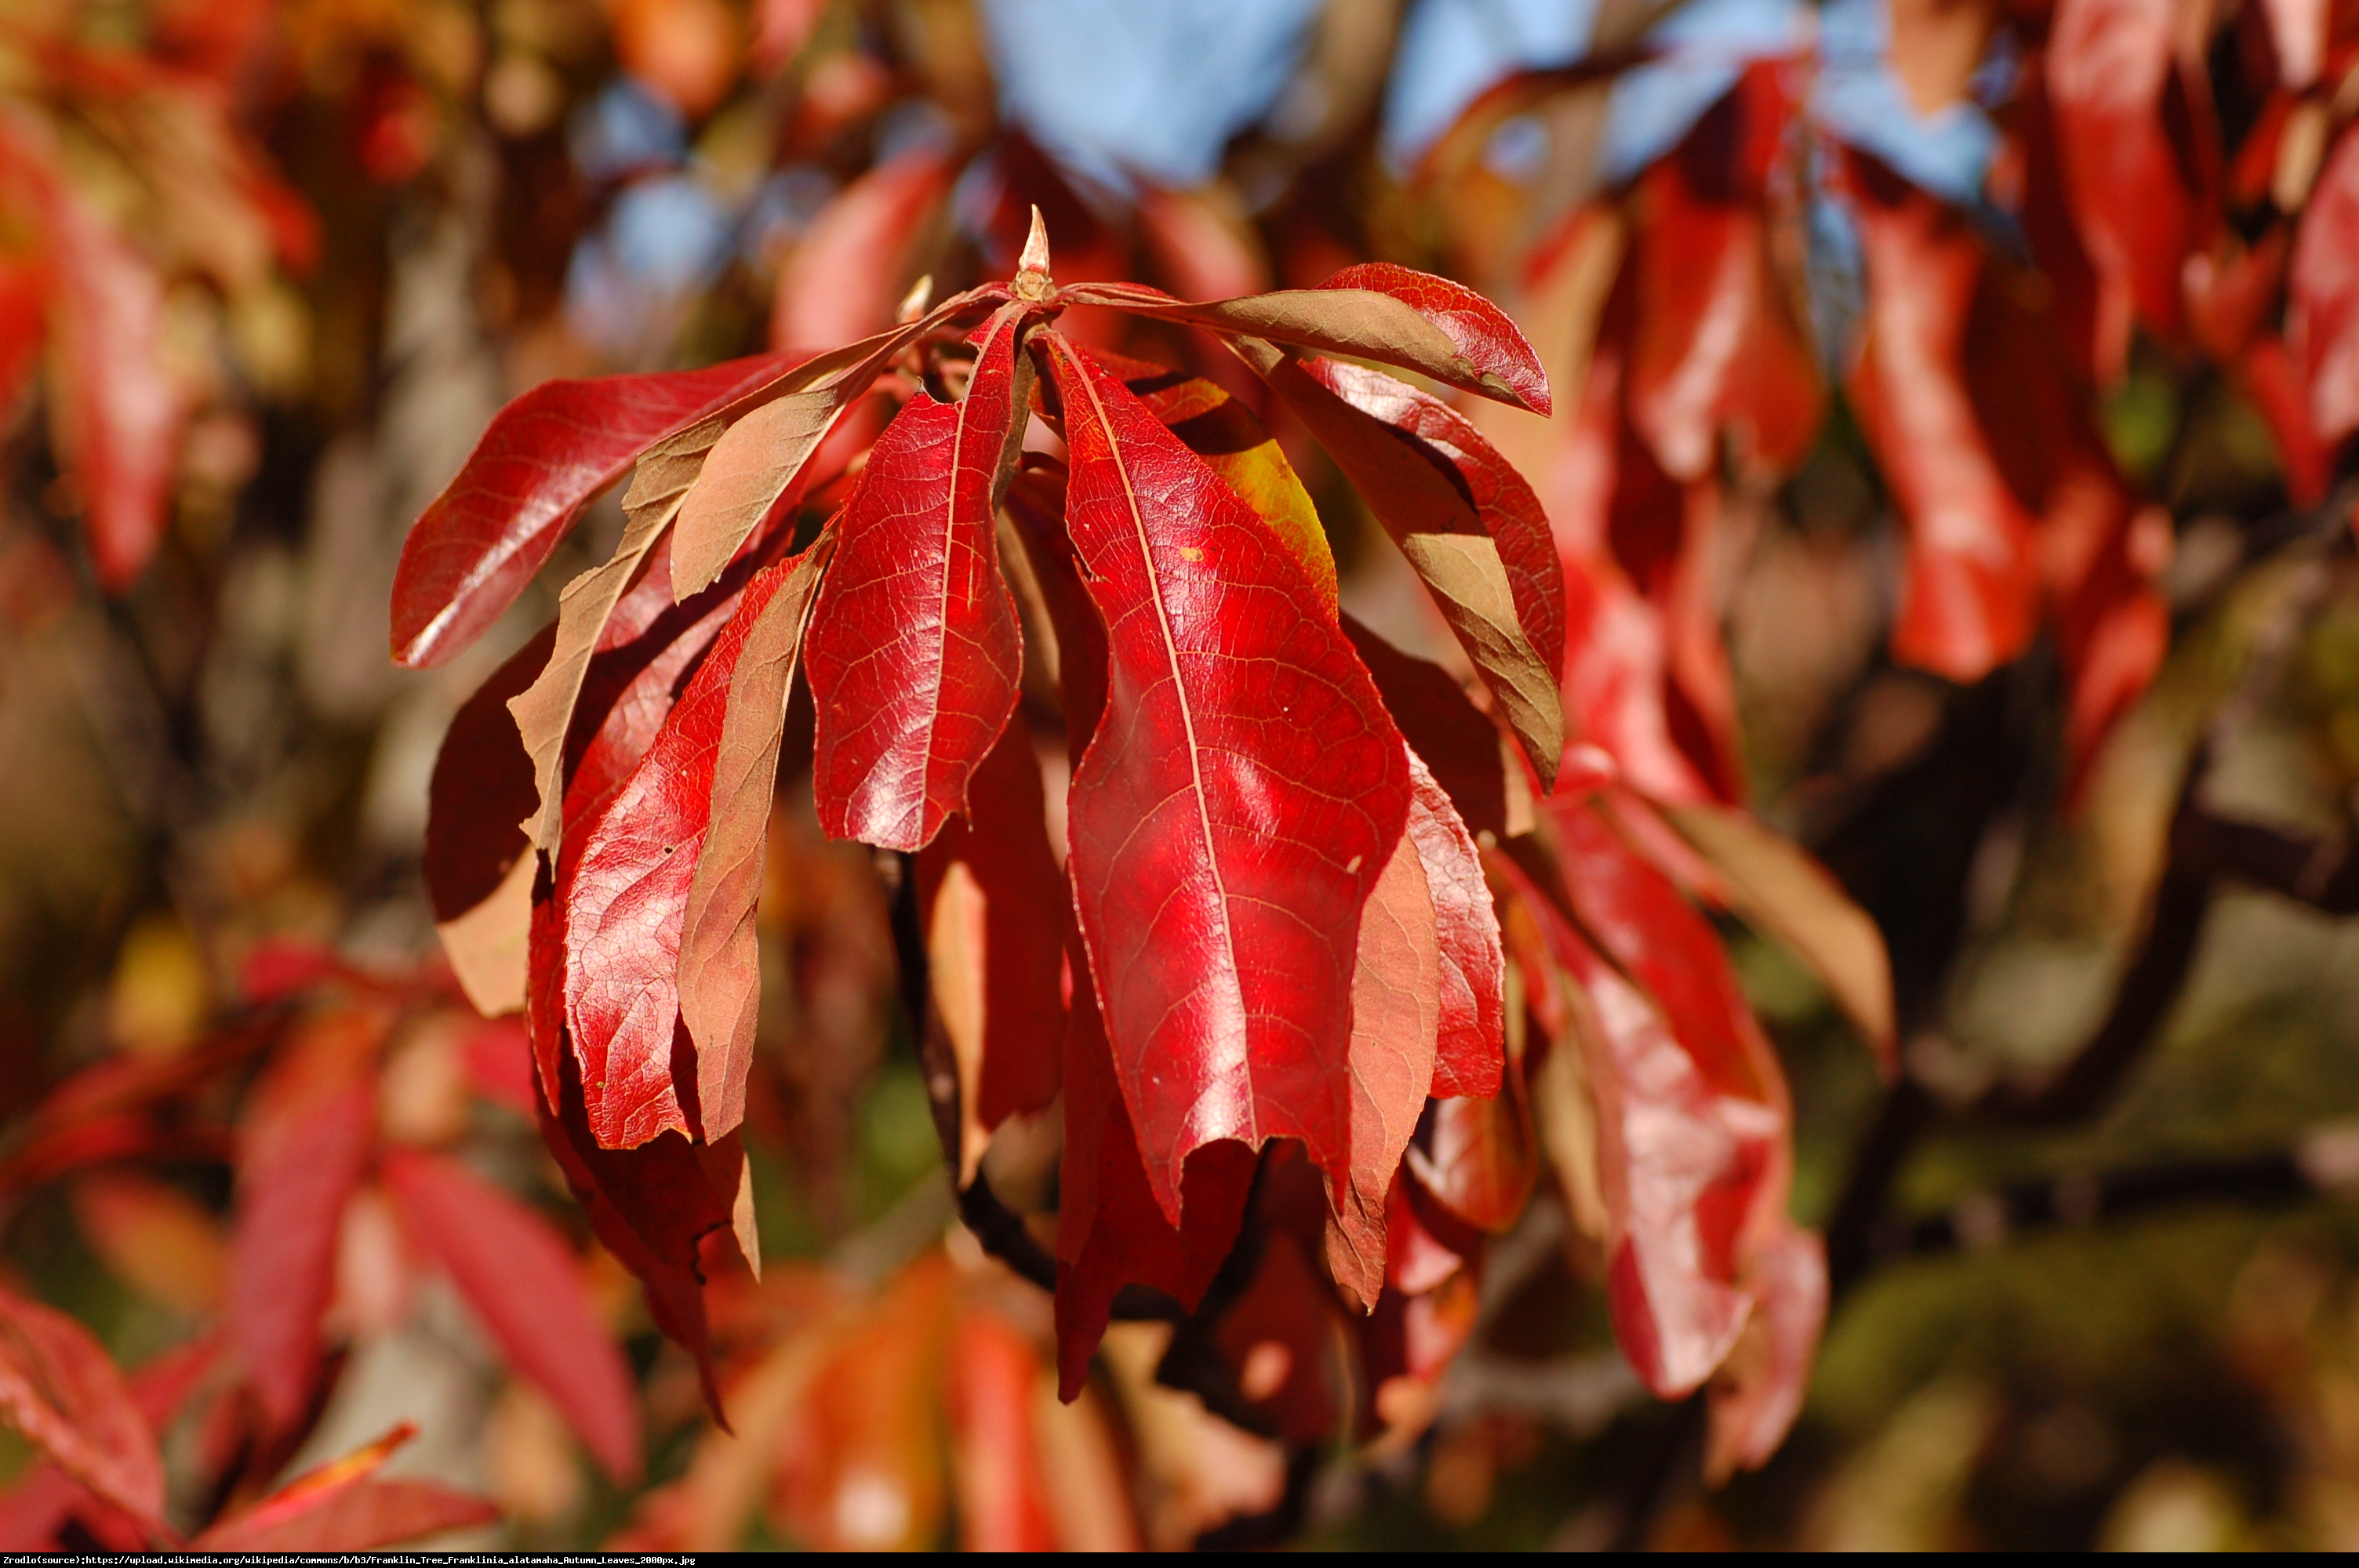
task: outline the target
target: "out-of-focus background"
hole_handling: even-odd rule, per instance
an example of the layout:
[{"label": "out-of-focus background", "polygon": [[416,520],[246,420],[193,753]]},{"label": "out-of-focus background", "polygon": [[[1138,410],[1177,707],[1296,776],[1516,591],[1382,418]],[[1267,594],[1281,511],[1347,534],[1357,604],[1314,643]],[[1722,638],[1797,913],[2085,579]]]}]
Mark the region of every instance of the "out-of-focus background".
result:
[{"label": "out-of-focus background", "polygon": [[[545,378],[674,367],[875,330],[921,273],[944,290],[1011,270],[1032,205],[1046,212],[1060,280],[1132,276],[1195,299],[1311,283],[1370,257],[1449,273],[1500,298],[1558,365],[1550,245],[1584,204],[1614,200],[1758,59],[1802,60],[1804,138],[1851,139],[1962,212],[2004,206],[2011,75],[2049,24],[2047,7],[1890,0],[12,0],[0,14],[0,1252],[8,1288],[67,1308],[133,1367],[214,1321],[230,1283],[235,1054],[278,975],[332,955],[408,995],[376,1115],[388,1143],[460,1149],[583,1238],[532,1133],[510,1057],[445,988],[419,868],[430,769],[451,716],[621,528],[610,496],[496,633],[445,669],[405,673],[387,660],[387,594],[403,535],[504,401]],[[1120,1326],[1107,1354],[1120,1390],[1055,1432],[1060,1541],[1171,1545],[1296,1498],[1302,1538],[1320,1544],[1816,1546],[2359,1546],[2359,930],[2294,899],[2231,889],[2210,900],[2154,1044],[2099,1112],[2050,1128],[1955,1118],[1893,1135],[1907,1162],[1834,1310],[1801,1423],[1774,1463],[1712,1493],[1667,1476],[1678,1415],[1647,1400],[1613,1351],[1590,1257],[1548,1197],[1494,1264],[1477,1332],[1421,1435],[1387,1452],[1324,1452],[1290,1492],[1286,1454],[1151,1383],[1152,1332]],[[2213,809],[2336,844],[2359,772],[2359,581],[2345,536],[2305,523],[2245,384],[2140,340],[2099,404],[2114,461],[2169,513],[2173,648],[2067,809],[2051,646],[1962,689],[1891,659],[1898,543],[1889,489],[1840,407],[1792,476],[1740,496],[1706,622],[1724,630],[1752,804],[1824,856],[1885,925],[1899,967],[1915,1099],[1952,1108],[2040,1076],[2104,1019],[2164,862],[2178,784],[2200,744]],[[369,1185],[343,1218],[322,1415],[297,1460],[329,1456],[408,1418],[421,1436],[395,1464],[490,1495],[506,1515],[475,1543],[926,1542],[975,1513],[972,1456],[938,1454],[939,1369],[892,1335],[962,1292],[1010,1325],[1020,1392],[1046,1305],[955,1246],[918,1064],[895,1008],[891,941],[864,851],[823,841],[807,808],[781,807],[763,912],[764,1011],[751,1138],[770,1286],[722,1325],[735,1368],[758,1368],[734,1449],[703,1428],[692,1368],[654,1335],[622,1270],[585,1243],[583,1267],[645,1391],[647,1472],[625,1485],[590,1465],[550,1399],[511,1373],[451,1284],[412,1255]],[[1794,1075],[1801,1217],[1826,1225],[1886,1111],[1874,1070],[1799,967],[1731,928],[1743,975]],[[1303,452],[1354,614],[1413,647],[1445,653],[1406,572],[1327,466]],[[1779,222],[1821,353],[1862,308],[1855,233],[1805,191]],[[178,1088],[63,1132],[36,1111],[71,1076],[121,1061]],[[1889,48],[1950,27],[1960,85],[1937,114],[1907,107]]]}]

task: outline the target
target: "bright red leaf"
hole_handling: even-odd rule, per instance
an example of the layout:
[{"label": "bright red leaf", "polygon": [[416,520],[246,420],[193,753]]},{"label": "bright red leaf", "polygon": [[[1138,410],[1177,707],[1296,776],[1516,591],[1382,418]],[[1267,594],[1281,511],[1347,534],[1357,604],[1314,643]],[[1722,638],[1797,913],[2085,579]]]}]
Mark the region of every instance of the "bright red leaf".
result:
[{"label": "bright red leaf", "polygon": [[1111,676],[1108,708],[1073,778],[1069,819],[1077,902],[1125,1101],[1132,1108],[1150,1184],[1167,1217],[1179,1219],[1180,1165],[1191,1151],[1217,1140],[1299,1136],[1339,1186],[1346,1165],[1344,1078],[1353,948],[1360,913],[1407,819],[1407,753],[1363,667],[1337,629],[1312,611],[1310,582],[1265,522],[1164,428],[1117,379],[1051,333],[1044,335],[1063,401],[1071,460],[1067,524],[1108,632]]}]

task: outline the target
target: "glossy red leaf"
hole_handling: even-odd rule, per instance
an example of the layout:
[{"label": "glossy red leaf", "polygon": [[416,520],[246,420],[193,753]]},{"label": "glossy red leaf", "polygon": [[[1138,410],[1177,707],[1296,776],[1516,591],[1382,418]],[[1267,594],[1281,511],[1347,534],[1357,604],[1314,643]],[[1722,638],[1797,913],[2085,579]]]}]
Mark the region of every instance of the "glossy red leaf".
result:
[{"label": "glossy red leaf", "polygon": [[1060,1399],[1071,1403],[1087,1379],[1089,1362],[1105,1331],[1114,1298],[1125,1285],[1140,1284],[1172,1298],[1182,1310],[1192,1310],[1221,1269],[1238,1236],[1254,1178],[1255,1156],[1243,1142],[1224,1139],[1199,1148],[1185,1159],[1182,1217],[1175,1226],[1150,1182],[1119,1087],[1096,1000],[1086,981],[1086,963],[1076,952],[1074,993],[1063,1063],[1064,1142],[1060,1165],[1056,1318]]},{"label": "glossy red leaf", "polygon": [[510,403],[493,419],[460,473],[419,518],[405,544],[393,589],[393,651],[396,661],[417,668],[441,664],[465,649],[506,610],[594,496],[623,475],[644,451],[713,416],[790,372],[804,356],[766,353],[692,371],[544,383]]},{"label": "glossy red leaf", "polygon": [[170,520],[170,487],[178,460],[184,396],[164,362],[165,287],[155,268],[60,176],[48,185],[49,240],[55,253],[53,328],[61,396],[57,411],[65,449],[81,496],[93,566],[102,584],[116,591],[127,587],[145,567]]},{"label": "glossy red leaf", "polygon": [[584,827],[560,880],[569,1035],[582,1074],[591,1126],[604,1147],[633,1147],[671,1129],[696,1137],[723,1133],[742,1118],[742,1063],[733,1076],[725,1052],[695,1064],[697,1100],[713,1091],[713,1117],[691,1117],[676,1085],[676,1040],[682,1030],[679,949],[698,859],[703,847],[734,675],[748,654],[777,673],[776,693],[764,709],[773,726],[783,721],[785,680],[807,602],[829,553],[823,545],[757,572],[630,778]]},{"label": "glossy red leaf", "polygon": [[1409,792],[1405,747],[1341,631],[1310,611],[1310,582],[1266,523],[1169,433],[1120,382],[1052,332],[1043,334],[1062,395],[1072,468],[1067,493],[1068,528],[1109,635],[1109,705],[1073,777],[1068,822],[1077,903],[1125,1103],[1131,1107],[1149,1181],[1167,1217],[1179,1219],[1180,1167],[1190,1151],[1218,1140],[1299,1136],[1339,1184],[1346,1164],[1344,1078],[1352,966],[1360,913],[1406,821]]},{"label": "glossy red leaf", "polygon": [[386,1022],[365,1011],[330,1014],[282,1052],[253,1092],[241,1126],[227,1314],[230,1328],[269,1419],[283,1425],[298,1417],[311,1390],[321,1350],[320,1319],[331,1299],[337,1240],[346,1203],[368,1160],[375,1129],[374,1058]]},{"label": "glossy red leaf", "polygon": [[1512,320],[1482,296],[1454,282],[1389,263],[1368,263],[1343,268],[1314,289],[1288,289],[1201,304],[1177,301],[1157,290],[1137,285],[1082,283],[1060,290],[1059,303],[1098,304],[1148,317],[1181,321],[1225,334],[1245,334],[1285,344],[1401,366],[1483,396],[1547,414],[1550,392],[1537,356]]},{"label": "glossy red leaf", "polygon": [[0,1418],[44,1453],[64,1474],[138,1520],[159,1520],[164,1504],[164,1473],[154,1433],[117,1368],[88,1331],[62,1314],[0,1289]]},{"label": "glossy red leaf", "polygon": [[805,655],[816,717],[814,786],[821,825],[832,836],[903,850],[919,850],[965,805],[969,778],[1001,733],[1015,705],[1022,663],[1022,636],[995,552],[995,514],[1026,427],[1031,366],[1018,346],[1025,308],[1004,308],[983,332],[966,397],[953,405],[915,395],[880,438],[841,519],[839,556],[819,595]]},{"label": "glossy red leaf", "polygon": [[2180,331],[2182,268],[2198,240],[2201,219],[2168,127],[2166,98],[2177,62],[2178,8],[2171,0],[2058,0],[2045,56],[2047,82],[2058,129],[2057,144],[2073,215],[2109,302],[2101,299],[2097,366],[2107,380],[2120,375],[2126,351],[2131,313],[2158,333],[2173,338]]},{"label": "glossy red leaf", "polygon": [[1434,902],[1419,856],[1416,822],[1424,799],[1413,799],[1409,823],[1362,913],[1352,991],[1352,1032],[1348,1067],[1351,1099],[1345,1178],[1332,1195],[1324,1252],[1331,1278],[1365,1310],[1373,1309],[1383,1286],[1386,1262],[1386,1206],[1392,1183],[1433,1082],[1435,1049],[1440,1026],[1442,974]]},{"label": "glossy red leaf", "polygon": [[1243,402],[1211,379],[1093,350],[1100,362],[1112,369],[1182,443],[1198,455],[1280,535],[1320,591],[1320,601],[1332,611],[1337,602],[1337,578],[1332,554],[1316,508],[1280,446],[1263,423]]},{"label": "glossy red leaf", "polygon": [[1705,1458],[1706,1475],[1715,1486],[1737,1469],[1758,1469],[1776,1453],[1801,1411],[1829,1304],[1830,1290],[1823,1242],[1780,1215],[1767,1235],[1752,1246],[1745,1282],[1756,1300],[1753,1313],[1728,1359],[1712,1379],[1708,1393],[1710,1422]]},{"label": "glossy red leaf", "polygon": [[[1043,1110],[1056,1097],[1067,1010],[1062,992],[1071,893],[1048,838],[1044,790],[1030,733],[1020,721],[1010,725],[973,776],[966,819],[953,818],[917,859],[918,895],[935,1011],[959,1064],[962,1112],[976,1132],[989,1132],[1012,1113]],[[981,1139],[962,1138],[960,1184],[972,1180]]]},{"label": "glossy red leaf", "polygon": [[2320,437],[2332,443],[2359,428],[2359,135],[2346,133],[2336,144],[2312,189],[2297,234],[2289,273],[2287,344],[2306,385],[2310,423]]},{"label": "glossy red leaf", "polygon": [[893,325],[894,310],[908,285],[911,242],[949,189],[960,166],[948,151],[928,146],[901,154],[873,168],[848,185],[823,207],[779,274],[769,333],[774,347],[831,347],[882,330]]},{"label": "glossy red leaf", "polygon": [[949,1405],[962,1550],[969,1552],[1056,1551],[1053,1513],[1045,1489],[1067,1479],[1045,1474],[1034,1416],[1042,1368],[1027,1337],[991,1311],[969,1310],[961,1314],[953,1331],[947,1365]]},{"label": "glossy red leaf", "polygon": [[374,1444],[307,1472],[240,1513],[212,1525],[189,1543],[194,1551],[221,1552],[300,1552],[370,1551],[497,1519],[498,1509],[487,1501],[429,1481],[374,1479],[393,1451],[413,1435],[414,1429],[403,1425]]},{"label": "glossy red leaf", "polygon": [[1860,226],[1869,279],[1866,346],[1853,377],[1851,396],[1908,530],[1908,565],[1892,643],[1895,656],[1957,681],[1973,681],[2023,651],[2034,630],[2038,586],[2028,517],[1999,470],[1962,379],[1968,310],[1984,264],[1983,249],[1961,216],[1866,161],[1854,158]]},{"label": "glossy red leaf", "polygon": [[413,1246],[440,1262],[485,1327],[504,1360],[549,1396],[611,1479],[626,1486],[637,1478],[641,1466],[639,1420],[631,1372],[592,1303],[572,1249],[542,1217],[444,1156],[397,1150],[384,1162],[383,1177]]},{"label": "glossy red leaf", "polygon": [[1437,398],[1368,367],[1315,359],[1302,362],[1304,370],[1345,402],[1388,427],[1412,450],[1437,468],[1473,509],[1482,529],[1496,545],[1521,628],[1552,679],[1561,674],[1565,622],[1563,575],[1545,514],[1529,483],[1472,423]]}]

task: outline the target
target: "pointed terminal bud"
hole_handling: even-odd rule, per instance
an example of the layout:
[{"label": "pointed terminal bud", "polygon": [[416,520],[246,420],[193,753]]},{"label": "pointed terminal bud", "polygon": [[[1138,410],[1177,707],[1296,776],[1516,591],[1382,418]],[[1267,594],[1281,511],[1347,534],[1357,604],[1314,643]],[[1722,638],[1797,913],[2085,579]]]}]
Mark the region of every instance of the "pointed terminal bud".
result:
[{"label": "pointed terminal bud", "polygon": [[1038,205],[1031,207],[1030,230],[1019,260],[1017,275],[1014,281],[1015,290],[1019,297],[1027,299],[1044,299],[1054,290],[1049,276],[1049,249],[1044,219]]},{"label": "pointed terminal bud", "polygon": [[912,286],[897,308],[895,320],[900,325],[916,320],[930,305],[933,287],[933,276],[929,273],[920,276]]}]

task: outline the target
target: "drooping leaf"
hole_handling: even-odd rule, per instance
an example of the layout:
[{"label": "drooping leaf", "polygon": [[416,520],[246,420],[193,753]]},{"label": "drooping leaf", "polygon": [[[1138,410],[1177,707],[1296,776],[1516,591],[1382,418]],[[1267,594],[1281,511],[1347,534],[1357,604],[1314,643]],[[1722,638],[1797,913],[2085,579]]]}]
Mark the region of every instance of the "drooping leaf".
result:
[{"label": "drooping leaf", "polygon": [[677,971],[679,1013],[698,1053],[698,1092],[707,1138],[722,1136],[742,1120],[745,1079],[752,1055],[759,980],[754,918],[787,706],[807,608],[832,546],[833,534],[824,534],[792,568],[800,575],[773,595],[734,656],[713,757],[702,841],[682,913]]},{"label": "drooping leaf", "polygon": [[2318,436],[2332,443],[2359,428],[2359,136],[2346,133],[2336,144],[2312,189],[2297,234],[2288,280],[2287,344],[2306,384],[2310,419]]},{"label": "drooping leaf", "polygon": [[959,165],[947,150],[926,146],[881,162],[846,186],[814,217],[808,232],[779,273],[770,331],[775,347],[832,347],[888,329],[906,284],[910,243],[949,189]]},{"label": "drooping leaf", "polygon": [[983,304],[1006,297],[1004,288],[988,288],[956,296],[913,320],[820,355],[801,365],[779,395],[718,432],[699,469],[681,477],[682,485],[692,485],[680,503],[673,564],[675,590],[682,599],[714,581],[755,530],[789,501],[841,415],[861,398],[888,363],[922,337]]},{"label": "drooping leaf", "polygon": [[347,1201],[369,1156],[375,1116],[374,1054],[386,1028],[385,1020],[366,1011],[330,1014],[281,1053],[253,1093],[241,1127],[228,1308],[229,1326],[270,1420],[282,1424],[296,1419],[311,1390],[321,1349],[320,1319],[331,1298],[337,1239]]},{"label": "drooping leaf", "polygon": [[[1551,779],[1564,740],[1556,662],[1533,642],[1516,588],[1521,573],[1540,633],[1561,638],[1560,586],[1551,619],[1550,573],[1529,554],[1538,507],[1524,508],[1530,492],[1473,428],[1380,373],[1295,362],[1248,341],[1242,349],[1336,461],[1416,570],[1544,782]],[[1408,421],[1447,439],[1463,439],[1464,464]],[[1516,545],[1518,572],[1510,573],[1495,525]],[[1402,418],[1404,428],[1354,405],[1362,396]],[[1476,508],[1486,492],[1495,503],[1488,514]]]},{"label": "drooping leaf", "polygon": [[706,830],[735,674],[747,654],[777,673],[777,696],[765,710],[773,735],[783,719],[784,687],[806,605],[828,557],[823,545],[758,571],[630,778],[583,827],[579,846],[560,877],[568,1032],[582,1070],[591,1126],[604,1147],[632,1148],[670,1129],[690,1136],[720,1136],[742,1116],[742,1076],[724,1081],[728,1055],[716,1055],[709,1087],[703,1060],[694,1064],[697,1103],[711,1087],[722,1123],[691,1117],[677,1084],[677,1037],[684,1027],[679,982],[681,934]]},{"label": "drooping leaf", "polygon": [[1180,1166],[1190,1151],[1217,1140],[1299,1136],[1335,1182],[1345,1169],[1343,1076],[1357,917],[1406,821],[1409,792],[1405,747],[1342,633],[1310,610],[1311,584],[1269,528],[1109,373],[1051,331],[1043,335],[1062,396],[1072,468],[1067,493],[1068,529],[1108,633],[1111,678],[1107,709],[1074,775],[1068,821],[1078,909],[1116,1065],[1153,1190],[1167,1217],[1179,1219]]},{"label": "drooping leaf", "polygon": [[1432,1086],[1443,977],[1434,901],[1419,855],[1416,818],[1429,799],[1412,802],[1410,826],[1394,850],[1362,914],[1352,991],[1352,1033],[1348,1065],[1351,1096],[1347,1176],[1332,1200],[1324,1252],[1332,1279],[1365,1310],[1373,1310],[1384,1283],[1386,1260],[1386,1207],[1390,1187]]},{"label": "drooping leaf", "polygon": [[383,1176],[413,1245],[440,1261],[484,1324],[505,1360],[549,1395],[611,1479],[627,1486],[640,1471],[639,1422],[630,1372],[616,1344],[599,1321],[571,1249],[542,1217],[445,1156],[398,1150],[386,1159]]},{"label": "drooping leaf", "polygon": [[1869,277],[1866,347],[1853,375],[1852,398],[1908,528],[1908,556],[1893,641],[1895,656],[1961,682],[1974,680],[2021,652],[2034,631],[2038,587],[2029,521],[1999,471],[1962,384],[1962,360],[1968,310],[1984,262],[1981,245],[1958,215],[1864,159],[1854,158],[1860,229]]},{"label": "drooping leaf", "polygon": [[1661,812],[1723,877],[1738,913],[1784,943],[1816,973],[1888,1074],[1898,1068],[1890,968],[1881,934],[1872,920],[1808,854],[1737,810],[1703,804],[1665,804]]},{"label": "drooping leaf", "polygon": [[194,1551],[226,1552],[303,1552],[370,1551],[497,1519],[499,1510],[489,1502],[429,1481],[374,1479],[392,1452],[415,1433],[405,1425],[371,1444],[307,1472],[240,1513],[215,1523],[189,1543]]},{"label": "drooping leaf", "polygon": [[561,959],[553,900],[537,900],[529,1009],[542,1138],[603,1244],[641,1281],[651,1314],[663,1332],[696,1359],[708,1402],[717,1414],[721,1409],[702,1292],[704,1265],[699,1248],[708,1236],[736,1228],[745,1167],[739,1139],[734,1134],[712,1145],[694,1145],[674,1131],[626,1151],[602,1148],[590,1127],[578,1068],[565,1037]]},{"label": "drooping leaf", "polygon": [[1688,1042],[1675,1036],[1662,1011],[1612,965],[1513,866],[1500,868],[1537,921],[1552,958],[1561,967],[1571,1035],[1552,1047],[1581,1050],[1595,1116],[1595,1158],[1608,1219],[1609,1302],[1618,1343],[1643,1379],[1661,1397],[1676,1397],[1697,1388],[1726,1359],[1745,1325],[1752,1303],[1736,1283],[1738,1236],[1768,1156],[1762,1141],[1783,1130],[1775,1119],[1732,1119]]},{"label": "drooping leaf", "polygon": [[1405,838],[1416,849],[1432,905],[1437,938],[1437,1047],[1429,1091],[1439,1099],[1460,1096],[1491,1097],[1500,1092],[1505,1061],[1504,959],[1499,929],[1473,838],[1421,758],[1413,752],[1410,760],[1413,794]]},{"label": "drooping leaf", "polygon": [[146,565],[169,522],[170,486],[177,462],[185,397],[164,362],[164,281],[123,235],[97,213],[60,171],[45,182],[57,287],[52,305],[61,395],[56,414],[85,513],[86,534],[98,579],[110,590],[126,589]]},{"label": "drooping leaf", "polygon": [[50,1458],[66,1475],[140,1521],[159,1521],[164,1507],[164,1472],[155,1436],[116,1368],[89,1332],[61,1313],[0,1289],[0,1418]]},{"label": "drooping leaf", "polygon": [[830,835],[905,850],[920,849],[965,803],[969,777],[997,739],[1014,708],[1022,663],[1022,637],[995,547],[995,510],[1023,438],[1032,370],[1019,345],[1026,307],[1003,308],[983,332],[966,395],[955,405],[913,396],[876,444],[841,519],[839,557],[820,591],[805,656],[816,716],[814,784],[821,823]]},{"label": "drooping leaf", "polygon": [[1756,1300],[1753,1313],[1729,1357],[1711,1382],[1708,1393],[1710,1423],[1705,1457],[1705,1474],[1715,1485],[1738,1469],[1756,1469],[1765,1465],[1783,1442],[1802,1407],[1829,1304],[1830,1290],[1823,1241],[1780,1215],[1767,1235],[1750,1247],[1745,1282]]},{"label": "drooping leaf", "polygon": [[2074,217],[2102,286],[2097,367],[2105,379],[2116,379],[2124,368],[2132,315],[2166,339],[2180,334],[2182,265],[2199,239],[2200,211],[2169,129],[2170,78],[2180,69],[2178,9],[2171,0],[2059,0],[2046,53],[2046,75],[2058,128],[2058,150]]},{"label": "drooping leaf", "polygon": [[1489,1098],[1458,1098],[1433,1101],[1405,1157],[1405,1166],[1425,1195],[1462,1223],[1484,1231],[1505,1232],[1521,1215],[1538,1175],[1538,1159],[1530,1114],[1518,1067],[1510,1063],[1498,1096]]},{"label": "drooping leaf", "polygon": [[767,353],[692,371],[545,383],[510,403],[493,419],[462,471],[420,516],[405,543],[393,590],[393,651],[396,661],[418,668],[441,664],[463,651],[506,610],[590,502],[649,449],[707,420],[792,371],[801,356]]},{"label": "drooping leaf", "polygon": [[962,1128],[958,1175],[962,1187],[972,1181],[984,1137],[1010,1114],[1042,1110],[1056,1098],[1067,1011],[1061,991],[1071,893],[1048,840],[1044,795],[1031,735],[1022,722],[1011,723],[973,776],[966,819],[953,818],[917,859],[918,894],[934,1011],[959,1065]]},{"label": "drooping leaf", "polygon": [[1766,64],[1745,70],[1736,88],[1701,119],[1673,155],[1654,163],[1639,179],[1633,199],[1640,214],[1627,260],[1638,300],[1628,367],[1628,416],[1667,472],[1683,483],[1712,477],[1723,431],[1732,434],[1741,464],[1774,474],[1805,457],[1816,430],[1821,397],[1818,373],[1769,269],[1764,192],[1791,114],[1781,68]]},{"label": "drooping leaf", "polygon": [[1084,584],[1073,545],[1063,525],[1068,473],[1056,460],[1036,454],[1027,457],[1007,493],[1005,513],[1015,524],[1056,635],[1060,700],[1067,735],[1069,762],[1077,765],[1098,728],[1106,700],[1109,676],[1108,634]]},{"label": "drooping leaf", "polygon": [[1202,304],[1180,302],[1150,288],[1128,284],[1077,284],[1059,291],[1059,302],[1107,305],[1134,314],[1180,321],[1230,335],[1248,335],[1310,350],[1399,365],[1480,395],[1546,414],[1551,408],[1547,379],[1528,342],[1506,315],[1476,292],[1451,281],[1385,262],[1346,266],[1314,289],[1289,289]]},{"label": "drooping leaf", "polygon": [[1520,626],[1551,678],[1561,673],[1565,623],[1562,572],[1546,516],[1530,485],[1473,425],[1440,400],[1372,368],[1312,359],[1301,368],[1341,399],[1391,429],[1403,445],[1437,469],[1473,510],[1480,528],[1495,543]]}]

